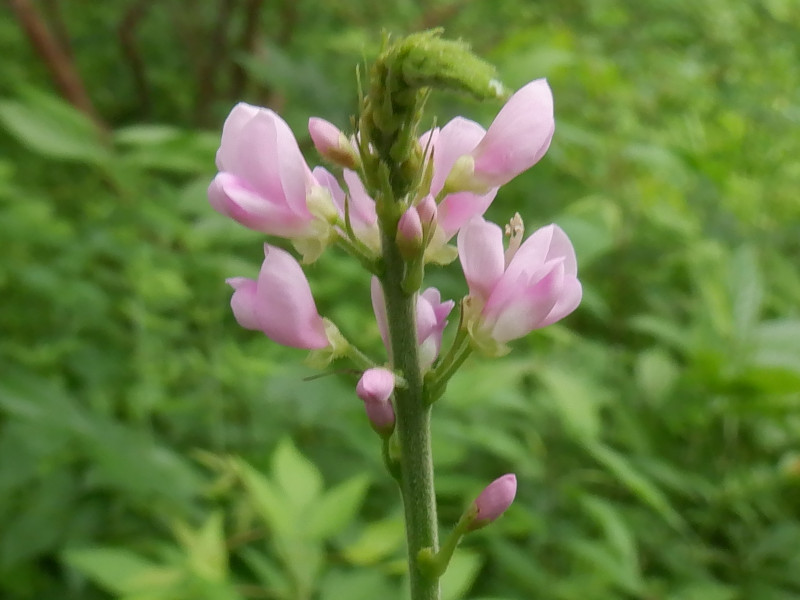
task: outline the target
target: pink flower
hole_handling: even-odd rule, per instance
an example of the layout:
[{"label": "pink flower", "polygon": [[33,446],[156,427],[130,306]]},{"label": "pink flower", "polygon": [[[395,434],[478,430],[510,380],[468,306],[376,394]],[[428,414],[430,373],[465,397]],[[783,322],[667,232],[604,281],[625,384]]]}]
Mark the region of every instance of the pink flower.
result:
[{"label": "pink flower", "polygon": [[383,368],[372,368],[365,371],[357,384],[356,393],[364,402],[367,415],[374,429],[383,435],[390,434],[394,428],[395,420],[395,414],[390,399],[395,387],[395,380],[394,375],[390,370]]},{"label": "pink flower", "polygon": [[517,486],[516,475],[509,473],[491,482],[472,504],[473,518],[469,527],[470,531],[481,528],[494,521],[506,511],[515,498]]},{"label": "pink flower", "polygon": [[325,235],[329,218],[336,215],[330,196],[325,194],[311,173],[287,124],[272,110],[239,103],[233,109],[225,122],[216,161],[220,171],[209,186],[208,193],[210,202],[217,211],[232,218],[247,227],[268,234],[288,238],[318,237]]},{"label": "pink flower", "polygon": [[345,220],[345,205],[347,205],[348,215],[353,232],[357,238],[376,254],[380,254],[380,239],[375,202],[367,193],[356,172],[345,169],[343,175],[349,194],[345,193],[334,176],[328,171],[322,167],[316,167],[313,172],[316,179],[329,191],[341,220]]},{"label": "pink flower", "polygon": [[539,79],[529,83],[516,92],[506,103],[496,117],[483,138],[470,154],[474,183],[489,188],[503,185],[538,162],[548,149],[554,132],[553,99],[551,90],[545,79]]},{"label": "pink flower", "polygon": [[[453,300],[442,302],[440,292],[435,288],[428,288],[417,296],[416,315],[417,341],[419,346],[419,360],[422,368],[428,368],[437,357],[441,346],[443,331],[447,323],[447,319],[454,306]],[[373,276],[371,287],[371,294],[373,307],[381,336],[388,353],[391,357],[391,347],[384,296],[380,281]]]},{"label": "pink flower", "polygon": [[323,319],[318,313],[308,282],[298,262],[288,252],[265,243],[265,258],[257,280],[240,277],[227,279],[227,283],[235,289],[230,303],[237,321],[245,329],[260,330],[272,340],[282,345],[306,349],[320,349],[329,345]]},{"label": "pink flower", "polygon": [[511,238],[508,251],[504,251],[502,229],[478,216],[471,220],[460,232],[458,238],[458,252],[469,290],[465,313],[474,340],[480,348],[490,354],[502,354],[507,350],[503,345],[509,341],[523,336],[533,330],[555,322],[569,314],[578,306],[583,291],[577,277],[577,264],[574,249],[566,234],[558,226],[550,225],[539,229],[520,245],[523,234],[522,221],[517,214],[509,227]]},{"label": "pink flower", "polygon": [[[420,139],[421,148],[425,149],[429,143],[433,154],[433,173],[430,192],[434,197],[443,191],[447,179],[458,159],[474,150],[486,133],[483,127],[473,121],[460,117],[456,117],[444,126],[425,133]],[[494,199],[497,189],[490,189],[481,195],[472,191],[458,191],[446,194],[438,206],[437,212],[438,238],[436,242],[440,245],[445,243],[455,235],[462,225],[474,216],[482,215]]]}]

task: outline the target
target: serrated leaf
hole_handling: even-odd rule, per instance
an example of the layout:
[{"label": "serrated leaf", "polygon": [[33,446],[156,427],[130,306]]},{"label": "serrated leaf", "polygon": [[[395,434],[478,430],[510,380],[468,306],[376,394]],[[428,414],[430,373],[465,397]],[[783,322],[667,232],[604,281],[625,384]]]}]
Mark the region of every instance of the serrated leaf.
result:
[{"label": "serrated leaf", "polygon": [[323,489],[323,481],[319,470],[305,457],[298,451],[290,439],[286,438],[280,442],[272,457],[272,475],[275,483],[286,497],[294,508],[298,515],[317,498]]},{"label": "serrated leaf", "polygon": [[369,485],[369,479],[365,476],[356,476],[325,492],[313,506],[305,526],[305,532],[313,538],[322,540],[334,536],[350,524],[357,514]]}]

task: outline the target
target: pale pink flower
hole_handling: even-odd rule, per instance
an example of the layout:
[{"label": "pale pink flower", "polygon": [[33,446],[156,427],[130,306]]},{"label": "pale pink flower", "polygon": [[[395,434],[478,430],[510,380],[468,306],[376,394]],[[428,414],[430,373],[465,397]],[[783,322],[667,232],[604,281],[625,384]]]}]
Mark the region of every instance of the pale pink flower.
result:
[{"label": "pale pink flower", "polygon": [[232,218],[247,227],[268,234],[287,238],[324,237],[328,219],[336,214],[331,199],[323,191],[313,176],[300,151],[294,136],[285,121],[269,109],[238,103],[225,121],[216,161],[219,172],[210,185],[208,191],[210,203],[219,212]]},{"label": "pale pink flower", "polygon": [[[430,287],[417,296],[416,311],[416,318],[417,340],[419,347],[419,360],[422,368],[427,368],[432,364],[438,355],[440,349],[443,332],[447,322],[447,318],[455,305],[452,300],[442,302],[440,292],[435,288]],[[373,308],[384,345],[391,358],[391,348],[384,294],[379,280],[374,276],[371,285],[371,295]]]},{"label": "pale pink flower", "polygon": [[308,282],[298,262],[288,252],[265,243],[265,258],[257,280],[241,277],[231,278],[226,281],[235,290],[231,300],[231,305],[237,322],[246,329],[259,330],[272,340],[282,345],[306,349],[320,349],[329,345],[323,319],[318,313]]},{"label": "pale pink flower", "polygon": [[[425,133],[420,139],[421,148],[425,149],[429,145],[433,155],[433,173],[430,192],[434,197],[443,191],[447,179],[458,159],[474,150],[486,133],[485,129],[476,122],[457,116],[444,126]],[[436,245],[444,244],[454,236],[463,224],[473,217],[482,215],[490,205],[498,190],[494,188],[482,193],[476,193],[472,191],[458,191],[446,194],[439,204],[437,210],[437,234]]]},{"label": "pale pink flower", "polygon": [[357,173],[347,169],[343,169],[343,176],[349,192],[343,190],[334,176],[328,171],[322,167],[316,167],[313,172],[316,179],[329,191],[341,221],[345,220],[345,207],[347,207],[348,215],[353,232],[357,238],[376,254],[380,253],[380,235],[375,204],[374,200],[368,195]]},{"label": "pale pink flower", "polygon": [[515,498],[517,487],[517,482],[515,474],[509,473],[491,482],[481,493],[473,503],[472,508],[472,520],[469,527],[470,531],[479,529],[496,520],[507,510]]},{"label": "pale pink flower", "polygon": [[511,240],[507,252],[503,245],[503,233],[500,227],[479,217],[472,219],[460,232],[458,238],[458,253],[469,288],[469,294],[465,308],[467,321],[474,340],[485,351],[491,354],[504,353],[505,343],[559,320],[572,312],[580,302],[582,291],[577,275],[577,264],[574,249],[566,234],[557,225],[549,225],[538,230],[520,245],[523,233],[521,220],[517,214],[511,225]]},{"label": "pale pink flower", "polygon": [[525,85],[508,100],[496,117],[483,138],[469,155],[474,162],[473,175],[475,181],[488,188],[503,185],[538,162],[548,149],[554,132],[553,97],[546,79],[538,79]]},{"label": "pale pink flower", "polygon": [[395,422],[395,413],[390,399],[395,387],[395,377],[391,370],[379,367],[366,370],[362,375],[356,387],[356,392],[360,399],[364,401],[367,415],[374,429],[384,435],[392,432]]}]

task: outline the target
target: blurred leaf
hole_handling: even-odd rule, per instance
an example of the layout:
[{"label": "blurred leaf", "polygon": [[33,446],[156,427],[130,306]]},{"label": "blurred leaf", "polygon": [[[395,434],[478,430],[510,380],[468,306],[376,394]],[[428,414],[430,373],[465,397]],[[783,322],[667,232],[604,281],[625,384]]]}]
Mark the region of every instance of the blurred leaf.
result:
[{"label": "blurred leaf", "polygon": [[306,458],[299,452],[290,439],[286,438],[277,446],[272,458],[272,472],[275,483],[282,491],[297,514],[301,512],[318,498],[323,488],[323,482],[319,470]]},{"label": "blurred leaf", "polygon": [[637,384],[647,399],[658,402],[664,399],[672,389],[680,373],[679,367],[669,353],[658,347],[654,347],[641,352],[637,357],[634,368]]},{"label": "blurred leaf", "polygon": [[673,527],[680,530],[685,529],[685,523],[681,517],[670,504],[668,498],[649,480],[634,468],[624,456],[599,442],[586,444],[586,449],[598,462],[609,470],[625,488],[641,501],[652,508],[659,514]]},{"label": "blurred leaf", "polygon": [[155,564],[135,553],[125,549],[111,548],[88,548],[67,550],[64,555],[65,561],[71,566],[79,570],[101,587],[112,593],[121,594],[132,594],[138,592],[144,592],[153,587],[154,582],[169,583],[180,578],[180,573],[171,569],[160,568]]},{"label": "blurred leaf", "polygon": [[447,569],[440,579],[442,600],[460,600],[468,592],[479,573],[483,562],[479,554],[463,549],[457,549],[453,556]]},{"label": "blurred leaf", "polygon": [[223,582],[227,575],[228,560],[226,542],[223,529],[223,514],[213,512],[199,530],[192,530],[186,524],[178,523],[174,526],[175,534],[188,556],[188,563],[190,571],[201,578],[210,582]]},{"label": "blurred leaf", "polygon": [[234,463],[238,474],[241,478],[248,494],[255,507],[266,524],[280,536],[289,536],[293,533],[295,525],[294,511],[292,506],[285,498],[281,496],[271,482],[251,466],[242,460],[236,460]]},{"label": "blurred leaf", "polygon": [[588,440],[595,439],[600,433],[600,416],[599,412],[600,402],[604,393],[597,385],[594,386],[576,373],[569,373],[560,368],[548,366],[537,371],[538,376],[547,390],[552,396],[552,400],[548,404],[561,418],[567,431],[581,440]]},{"label": "blurred leaf", "polygon": [[109,156],[108,149],[101,143],[98,129],[85,115],[64,102],[31,89],[25,96],[26,103],[7,99],[0,101],[0,122],[19,142],[35,152],[51,158],[99,164],[108,160]]},{"label": "blurred leaf", "polygon": [[313,505],[310,516],[304,526],[308,535],[318,539],[327,539],[339,533],[353,521],[357,515],[369,485],[369,479],[365,476],[356,476],[325,492]]},{"label": "blurred leaf", "polygon": [[343,548],[343,555],[350,563],[360,566],[372,565],[383,560],[398,551],[405,543],[405,529],[401,517],[395,517],[372,522],[366,525],[359,537]]}]

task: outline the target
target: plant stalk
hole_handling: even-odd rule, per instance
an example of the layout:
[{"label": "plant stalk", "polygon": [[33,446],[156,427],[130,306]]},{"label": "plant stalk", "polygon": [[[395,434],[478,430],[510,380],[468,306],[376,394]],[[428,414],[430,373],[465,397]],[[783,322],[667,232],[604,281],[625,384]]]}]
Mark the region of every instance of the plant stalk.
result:
[{"label": "plant stalk", "polygon": [[404,505],[409,565],[411,600],[439,600],[439,578],[422,572],[417,561],[418,553],[424,548],[438,549],[438,539],[430,429],[430,408],[424,400],[422,376],[419,365],[415,317],[416,294],[408,294],[403,290],[404,262],[393,238],[384,232],[382,242],[386,270],[382,281],[386,304],[394,367],[402,373],[407,385],[395,389],[396,433],[400,443],[400,483]]}]

